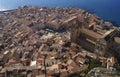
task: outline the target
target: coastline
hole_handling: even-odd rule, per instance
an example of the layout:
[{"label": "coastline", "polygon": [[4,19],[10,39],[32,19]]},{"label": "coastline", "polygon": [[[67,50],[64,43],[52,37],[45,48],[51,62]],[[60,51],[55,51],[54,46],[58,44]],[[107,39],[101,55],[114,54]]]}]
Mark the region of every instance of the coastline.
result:
[{"label": "coastline", "polygon": [[[95,11],[95,9],[82,8],[76,7],[78,8],[74,7],[56,7],[59,8],[74,8],[83,10],[91,14],[94,14],[103,20],[109,22],[111,22],[114,26],[119,27],[120,27],[120,24],[114,20],[107,19],[106,20],[104,16],[102,17],[98,15]],[[0,11],[0,14],[4,14],[5,12],[9,12],[19,9],[17,8],[13,9],[10,9],[2,11]],[[36,7],[44,7],[44,6],[33,6]],[[55,7],[47,7],[49,8],[57,8]],[[20,6],[19,5],[19,7],[20,7]],[[48,6],[45,6],[46,7]]]},{"label": "coastline", "polygon": [[[60,8],[58,7],[54,8],[44,7],[22,6],[17,9],[12,11],[4,12],[0,17],[1,26],[0,27],[1,32],[0,49],[2,53],[0,54],[2,58],[1,59],[1,64],[2,64],[0,73],[0,77],[2,77],[1,75],[7,71],[8,75],[13,76],[8,71],[12,72],[14,75],[14,71],[19,71],[18,74],[23,75],[28,77],[30,75],[35,77],[36,76],[40,76],[40,77],[44,75],[47,76],[55,77],[57,75],[61,76],[59,77],[64,77],[71,74],[78,72],[83,72],[85,77],[86,74],[93,68],[98,66],[102,67],[102,66],[106,67],[106,60],[108,59],[107,63],[111,63],[109,61],[109,59],[115,60],[113,59],[115,58],[119,59],[119,54],[116,58],[116,55],[112,54],[111,52],[107,53],[109,50],[113,50],[117,53],[116,49],[118,49],[119,45],[120,35],[119,37],[120,30],[111,23],[106,21],[105,21],[95,14],[92,14],[85,10],[77,8]],[[115,43],[114,47],[110,46],[110,43]],[[116,61],[114,61],[112,67],[113,67]],[[110,54],[114,55],[111,58]],[[34,71],[35,70],[38,72],[34,73]],[[111,38],[117,40],[111,40]],[[32,72],[28,72],[29,69]],[[105,66],[101,64],[103,64],[104,62]],[[78,74],[81,75],[82,73]],[[58,32],[61,31],[63,32]]]}]

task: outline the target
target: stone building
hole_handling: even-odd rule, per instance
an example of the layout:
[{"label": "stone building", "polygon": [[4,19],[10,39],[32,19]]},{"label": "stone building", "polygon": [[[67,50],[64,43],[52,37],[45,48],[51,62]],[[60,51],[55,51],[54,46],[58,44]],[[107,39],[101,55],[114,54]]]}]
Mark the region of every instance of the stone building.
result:
[{"label": "stone building", "polygon": [[120,45],[118,40],[120,39],[120,31],[117,29],[113,27],[109,26],[106,27],[108,28],[104,27],[107,25],[98,25],[95,23],[86,23],[86,26],[84,21],[84,24],[82,21],[81,24],[76,23],[76,26],[73,26],[75,27],[71,29],[71,41],[78,43],[82,48],[88,51],[97,53],[97,54],[102,56],[106,56],[107,53],[107,56],[109,52],[112,53],[114,54],[111,55],[110,53],[110,57],[111,56],[116,53],[113,53],[117,50],[115,49],[118,49],[117,52],[119,49],[119,47]]}]

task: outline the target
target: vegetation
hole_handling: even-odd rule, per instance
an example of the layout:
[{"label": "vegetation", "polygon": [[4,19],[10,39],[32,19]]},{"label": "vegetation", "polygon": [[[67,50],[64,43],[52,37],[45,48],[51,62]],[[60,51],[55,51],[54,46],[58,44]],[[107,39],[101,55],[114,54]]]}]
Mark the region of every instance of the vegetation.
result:
[{"label": "vegetation", "polygon": [[119,71],[120,71],[120,66],[116,66],[116,70]]},{"label": "vegetation", "polygon": [[60,73],[56,73],[52,76],[56,77],[60,77]]},{"label": "vegetation", "polygon": [[75,73],[70,74],[66,77],[81,77],[79,72],[77,72]]},{"label": "vegetation", "polygon": [[[86,75],[90,70],[96,67],[101,67],[101,63],[98,61],[94,59],[91,59],[90,62],[88,69],[85,70],[81,72],[77,72],[69,75],[66,77],[81,77],[81,73]],[[82,75],[82,77],[83,77],[83,76]]]},{"label": "vegetation", "polygon": [[12,76],[14,77],[25,77],[25,76],[17,74],[17,75]]},{"label": "vegetation", "polygon": [[92,69],[96,67],[101,67],[101,63],[99,61],[92,59],[91,58],[90,63],[88,69],[84,70],[83,72],[86,74]]}]

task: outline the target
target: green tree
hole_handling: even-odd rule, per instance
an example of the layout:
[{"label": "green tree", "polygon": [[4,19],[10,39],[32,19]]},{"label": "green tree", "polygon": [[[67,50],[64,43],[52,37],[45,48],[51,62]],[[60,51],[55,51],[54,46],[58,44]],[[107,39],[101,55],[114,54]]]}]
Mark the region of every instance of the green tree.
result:
[{"label": "green tree", "polygon": [[24,77],[26,76],[20,75],[15,75],[12,77]]},{"label": "green tree", "polygon": [[119,71],[120,71],[120,66],[116,66],[116,70]]},{"label": "green tree", "polygon": [[101,67],[101,63],[98,61],[94,59],[91,59],[89,65],[88,69],[84,70],[83,72],[86,74],[92,69],[96,67]]}]

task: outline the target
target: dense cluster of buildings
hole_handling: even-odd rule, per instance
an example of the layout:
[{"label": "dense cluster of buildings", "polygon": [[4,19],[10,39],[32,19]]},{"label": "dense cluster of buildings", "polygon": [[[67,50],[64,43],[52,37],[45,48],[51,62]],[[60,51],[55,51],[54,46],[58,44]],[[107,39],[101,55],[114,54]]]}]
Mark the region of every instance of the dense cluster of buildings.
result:
[{"label": "dense cluster of buildings", "polygon": [[[67,76],[67,75],[82,71],[88,68],[90,59],[100,60],[98,61],[102,63],[103,67],[104,66],[110,69],[112,67],[113,67],[116,62],[116,60],[114,56],[120,52],[120,34],[119,29],[113,26],[110,22],[106,22],[101,19],[95,15],[94,14],[90,14],[87,12],[83,10],[74,8],[54,8],[40,7],[24,6],[9,12],[4,12],[4,13],[0,15],[0,77],[12,77],[19,74],[24,76],[27,77],[59,77],[57,76],[63,77]],[[107,58],[106,55],[110,55]]]}]

